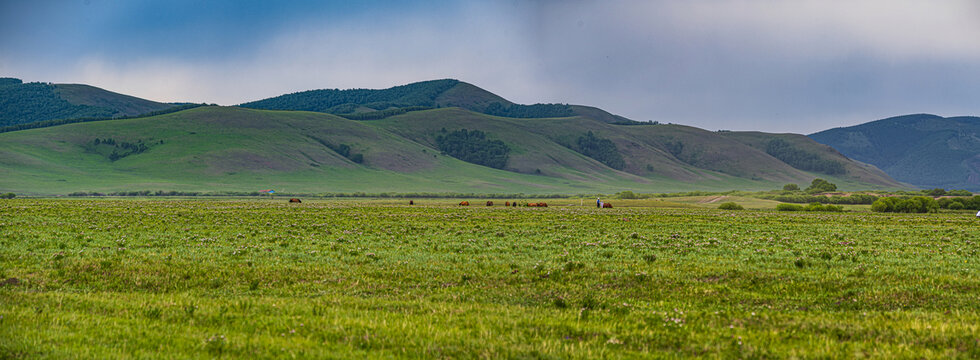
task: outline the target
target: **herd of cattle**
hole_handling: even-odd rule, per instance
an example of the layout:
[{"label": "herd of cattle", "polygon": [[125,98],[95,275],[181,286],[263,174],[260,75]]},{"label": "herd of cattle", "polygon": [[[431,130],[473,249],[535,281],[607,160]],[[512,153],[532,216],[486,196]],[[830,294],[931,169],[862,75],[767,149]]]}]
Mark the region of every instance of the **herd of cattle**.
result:
[{"label": "herd of cattle", "polygon": [[[524,204],[524,206],[529,207],[548,207],[548,204],[544,202],[539,202],[533,203],[529,202]],[[518,202],[514,201],[514,202],[507,201],[504,205],[506,207],[515,207],[519,206]],[[301,203],[302,201],[297,198],[292,198],[288,200],[291,203]],[[609,203],[603,203],[601,208],[612,208],[613,206]],[[460,206],[470,206],[470,203],[467,201],[463,201],[458,204]],[[494,201],[487,201],[485,206],[494,206]],[[408,205],[414,205],[414,200],[410,200]]]},{"label": "herd of cattle", "polygon": [[[548,207],[547,203],[543,202],[538,202],[536,203],[525,203],[524,206],[531,207]],[[518,202],[514,201],[514,202],[507,201],[504,205],[506,207],[515,207],[519,206]],[[467,201],[463,201],[458,204],[460,206],[470,206],[470,203]],[[485,206],[494,206],[494,201],[487,201]],[[411,201],[410,204],[411,206]]]}]

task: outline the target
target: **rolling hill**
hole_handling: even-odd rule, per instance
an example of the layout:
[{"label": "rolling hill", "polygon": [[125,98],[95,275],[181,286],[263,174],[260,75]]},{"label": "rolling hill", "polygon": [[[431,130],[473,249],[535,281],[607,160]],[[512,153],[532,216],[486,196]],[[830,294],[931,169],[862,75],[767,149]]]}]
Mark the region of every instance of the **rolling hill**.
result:
[{"label": "rolling hill", "polygon": [[[157,116],[70,124],[0,133],[0,192],[47,195],[86,191],[104,192],[145,190],[218,192],[225,191],[253,191],[266,188],[295,193],[424,192],[563,194],[612,193],[625,190],[648,192],[776,188],[787,182],[804,184],[816,177],[827,178],[846,188],[901,187],[900,183],[836,154],[849,170],[842,174],[826,174],[798,169],[729,135],[676,125],[619,125],[579,115],[560,118],[513,118],[488,115],[454,106],[414,111],[371,121],[358,121],[320,112],[247,109],[239,107],[205,106]],[[504,167],[498,169],[449,157],[440,141],[464,130],[485,135],[487,143],[498,141],[505,144],[508,152]],[[796,147],[821,146],[801,136],[788,139]],[[609,160],[618,153],[621,163]]]},{"label": "rolling hill", "polygon": [[980,117],[943,117],[926,114],[917,114],[889,118],[850,127],[831,129],[809,135],[812,139],[835,148],[848,157],[876,166],[895,179],[920,187],[929,188],[962,189],[980,192]]},{"label": "rolling hill", "polygon": [[583,116],[609,123],[626,121],[630,120],[593,107],[563,104],[541,104],[525,105],[513,103],[499,96],[471,84],[452,79],[444,79],[413,83],[381,90],[363,89],[351,89],[347,90],[329,89],[304,91],[238,105],[247,108],[274,110],[294,110],[324,112],[352,118],[358,114],[389,111],[389,113],[403,113],[390,111],[398,109],[407,109],[411,111],[434,108],[457,107],[489,115],[517,118],[534,118]]},{"label": "rolling hill", "polygon": [[108,118],[124,116],[133,116],[172,108],[175,105],[156,102],[116,93],[87,85],[74,84],[25,83],[15,78],[0,78],[0,127],[60,119],[91,118]]}]

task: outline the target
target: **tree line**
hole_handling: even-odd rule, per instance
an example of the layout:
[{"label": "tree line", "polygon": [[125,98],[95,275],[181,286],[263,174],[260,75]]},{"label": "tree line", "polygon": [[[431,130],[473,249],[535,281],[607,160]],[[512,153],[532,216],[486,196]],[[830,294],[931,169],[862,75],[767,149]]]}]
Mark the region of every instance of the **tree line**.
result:
[{"label": "tree line", "polygon": [[247,108],[277,110],[297,110],[322,112],[334,114],[346,114],[353,113],[359,107],[366,107],[376,110],[383,110],[395,107],[411,107],[415,106],[434,107],[436,97],[458,84],[458,80],[447,79],[422,82],[399,86],[381,90],[365,89],[354,89],[344,90],[334,89],[312,90],[287,94],[272,98],[241,104],[239,106]]},{"label": "tree line", "polygon": [[150,112],[133,116],[105,117],[89,117],[77,118],[57,119],[0,127],[0,133],[23,130],[48,127],[74,123],[99,121],[116,120],[142,118],[167,114],[190,109],[202,106],[206,106],[206,104],[184,104],[162,110]]},{"label": "tree line", "polygon": [[393,116],[404,114],[408,112],[434,109],[433,107],[427,106],[409,106],[411,107],[406,107],[359,113],[345,114],[338,115],[350,120],[364,121],[371,120],[378,120]]},{"label": "tree line", "polygon": [[562,117],[568,117],[576,115],[568,104],[535,104],[531,105],[511,104],[503,104],[499,102],[493,102],[488,105],[484,111],[485,114],[502,117],[519,118],[539,118]]},{"label": "tree line", "polygon": [[7,127],[55,119],[82,118],[105,118],[113,116],[116,112],[108,108],[85,105],[75,105],[60,97],[55,90],[55,85],[47,83],[20,83],[8,80],[0,83],[0,126]]}]

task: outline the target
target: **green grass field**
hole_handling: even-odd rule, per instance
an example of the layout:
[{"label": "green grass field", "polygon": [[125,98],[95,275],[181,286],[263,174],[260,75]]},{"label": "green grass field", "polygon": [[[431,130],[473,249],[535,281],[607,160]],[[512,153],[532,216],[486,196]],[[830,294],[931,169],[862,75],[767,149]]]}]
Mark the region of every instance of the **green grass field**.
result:
[{"label": "green grass field", "polygon": [[510,208],[482,206],[458,207],[455,200],[372,200],[315,200],[296,205],[277,200],[164,199],[88,200],[21,199],[0,200],[0,358],[637,358],[666,357],[757,358],[980,358],[980,223],[971,214],[781,213],[769,210],[721,211],[703,199],[677,199],[613,200],[617,208],[599,210],[587,199],[548,199],[549,208]]}]

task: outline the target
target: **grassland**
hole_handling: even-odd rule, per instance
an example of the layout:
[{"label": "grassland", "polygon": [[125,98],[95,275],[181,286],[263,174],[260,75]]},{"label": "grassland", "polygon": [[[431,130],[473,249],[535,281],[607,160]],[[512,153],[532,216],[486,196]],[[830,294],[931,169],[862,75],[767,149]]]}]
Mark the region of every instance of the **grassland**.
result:
[{"label": "grassland", "polygon": [[782,213],[752,210],[728,212],[665,200],[636,200],[628,207],[601,210],[579,205],[579,200],[548,200],[550,208],[456,207],[453,200],[377,201],[308,201],[301,204],[253,200],[65,200],[17,199],[0,202],[0,358],[256,358],[279,357],[359,358],[610,358],[694,356],[724,358],[980,358],[980,285],[977,220],[970,214],[887,215],[866,213]]}]

